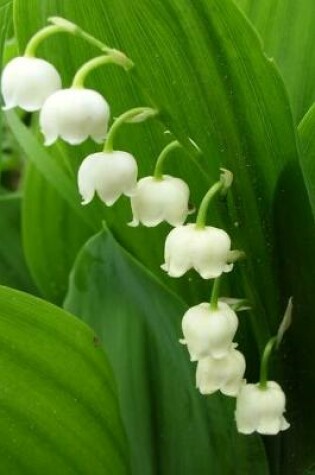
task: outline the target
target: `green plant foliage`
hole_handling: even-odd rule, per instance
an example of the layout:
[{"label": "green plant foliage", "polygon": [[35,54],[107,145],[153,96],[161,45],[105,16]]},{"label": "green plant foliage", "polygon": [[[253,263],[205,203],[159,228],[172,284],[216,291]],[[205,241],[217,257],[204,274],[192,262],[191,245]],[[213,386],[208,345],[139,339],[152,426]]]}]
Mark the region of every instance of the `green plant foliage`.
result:
[{"label": "green plant foliage", "polygon": [[[185,0],[164,3],[141,0],[132,3],[119,0],[113,4],[94,0],[87,10],[85,2],[57,4],[53,2],[17,0],[15,6],[17,31],[21,45],[25,45],[27,39],[50,15],[60,14],[76,22],[109,44],[122,48],[136,63],[135,73],[130,75],[135,81],[130,85],[125,73],[113,68],[108,75],[105,69],[92,76],[88,84],[103,92],[114,106],[114,115],[133,104],[151,100],[161,111],[166,126],[186,145],[190,136],[198,145],[204,154],[195,158],[199,166],[193,166],[186,156],[169,167],[171,172],[184,176],[191,185],[193,202],[198,203],[202,194],[217,177],[219,164],[233,170],[235,177],[234,194],[230,204],[235,245],[244,248],[249,259],[243,277],[254,307],[261,318],[253,320],[262,346],[269,335],[267,323],[275,329],[279,319],[279,300],[273,267],[274,240],[270,218],[270,208],[277,179],[286,162],[296,159],[296,149],[293,126],[285,91],[275,68],[263,55],[258,38],[242,16],[230,1],[201,1],[197,6]],[[107,221],[121,242],[153,270],[160,273],[159,266],[162,261],[162,246],[165,230],[153,229],[148,240],[146,230],[128,230],[124,224],[130,219],[130,213],[123,204],[107,214]],[[130,125],[118,145],[132,151],[139,158],[141,175],[152,169],[153,150],[165,140],[155,126],[137,129]],[[92,54],[91,48],[66,36],[50,41],[43,51],[65,74],[67,84],[77,65]],[[217,212],[213,211],[213,221],[223,223]],[[176,55],[169,47],[170,43],[176,48]],[[260,300],[262,295],[268,295],[268,299]],[[185,291],[189,295],[190,287]]]},{"label": "green plant foliage", "polygon": [[263,40],[263,47],[269,56],[273,57],[280,69],[290,95],[292,109],[298,122],[304,115],[315,99],[315,85],[314,81],[315,71],[315,52],[314,48],[315,32],[313,27],[315,15],[315,2],[311,0],[303,0],[299,1],[293,0],[235,0],[257,28]]},{"label": "green plant foliage", "polygon": [[9,286],[32,293],[37,292],[33,284],[26,266],[21,242],[20,215],[21,200],[19,196],[13,195],[0,196],[0,228],[1,232],[0,247],[0,284]]},{"label": "green plant foliage", "polygon": [[77,252],[88,237],[99,229],[98,220],[91,215],[84,214],[76,188],[75,178],[65,167],[59,154],[52,155],[45,150],[32,133],[17,117],[14,111],[5,116],[23,150],[30,161],[27,166],[26,178],[23,188],[23,240],[25,255],[30,269],[39,289],[44,297],[56,303],[62,303],[68,284],[68,276]]},{"label": "green plant foliage", "polygon": [[313,105],[304,117],[299,125],[299,135],[301,147],[301,156],[300,161],[308,194],[312,209],[314,218],[315,218],[315,136],[314,132],[315,124],[315,105]]},{"label": "green plant foliage", "polygon": [[20,475],[30,474],[34,475],[51,474],[79,475],[112,473],[119,475],[128,474],[128,454],[117,402],[117,396],[112,374],[102,349],[96,344],[95,335],[88,327],[66,312],[43,301],[11,289],[0,287],[0,359],[2,388],[0,392],[1,437],[0,448],[1,471],[5,474]]},{"label": "green plant foliage", "polygon": [[252,473],[266,475],[268,471],[261,443],[257,437],[246,438],[237,434],[233,418],[233,403],[219,396],[203,398],[196,391],[186,351],[179,343],[181,318],[187,307],[176,295],[172,293],[125,251],[118,244],[108,232],[104,231],[91,239],[80,253],[71,276],[70,288],[64,306],[79,316],[93,328],[102,339],[118,380],[121,408],[131,448],[134,475],[162,474],[171,475],[177,472],[183,475],[195,473],[202,475],[211,473],[240,475]]},{"label": "green plant foliage", "polygon": [[[83,223],[55,189],[49,185],[35,167],[29,164],[24,185],[23,218],[24,251],[29,262],[29,266],[44,297],[54,302],[61,303],[67,290],[69,273],[79,249],[91,234],[91,227]],[[38,223],[43,223],[39,227]]]},{"label": "green plant foliage", "polygon": [[[236,297],[248,297],[252,308],[248,321],[243,323],[248,339],[246,347],[250,380],[257,380],[257,352],[276,331],[289,297],[293,294],[294,316],[287,347],[282,350],[286,358],[272,375],[290,389],[288,418],[292,423],[291,430],[269,444],[272,472],[301,474],[313,464],[314,442],[310,435],[313,429],[313,374],[309,365],[304,369],[305,359],[313,353],[314,327],[312,320],[312,298],[314,294],[313,261],[315,255],[313,221],[300,169],[296,141],[296,133],[287,92],[275,64],[265,56],[260,39],[248,21],[231,0],[201,0],[194,2],[187,0],[114,0],[99,0],[68,2],[53,0],[15,0],[15,23],[19,43],[22,49],[32,34],[45,23],[49,15],[61,15],[75,22],[105,42],[126,52],[137,65],[129,75],[114,66],[97,71],[88,80],[87,84],[103,93],[111,103],[113,117],[135,105],[150,105],[160,109],[160,123],[154,121],[140,126],[128,125],[117,141],[117,148],[130,151],[138,158],[141,177],[152,172],[154,159],[167,141],[174,137],[180,140],[186,150],[169,159],[167,172],[183,177],[191,186],[193,203],[197,204],[209,186],[217,179],[219,165],[233,171],[235,179],[227,204],[217,204],[208,215],[212,224],[228,226],[235,246],[245,250],[247,259],[229,279],[228,285],[234,290]],[[159,276],[187,302],[198,303],[206,298],[205,287],[196,276],[178,281],[163,276],[159,267],[163,260],[163,243],[168,228],[163,226],[153,230],[127,228],[126,224],[130,219],[130,209],[126,199],[106,212],[106,222],[118,241],[154,274]],[[97,231],[104,216],[102,207],[97,205],[80,208],[74,177],[57,164],[54,150],[48,154],[14,115],[9,114],[10,126],[43,177],[64,198],[59,210],[62,216],[68,215],[61,206],[69,206],[91,233]],[[69,85],[75,71],[85,60],[99,53],[79,40],[64,35],[46,42],[39,51],[62,71],[65,85]],[[313,91],[312,66],[304,67],[299,63],[293,70],[290,90],[296,116],[302,115],[311,103]],[[298,34],[287,44],[291,53],[281,67],[286,83],[300,44],[304,48],[311,43],[308,37],[299,43]],[[69,168],[75,172],[81,160],[88,153],[98,149],[89,143],[86,147],[65,148]],[[62,247],[70,245],[56,230],[49,245],[55,247],[52,255],[60,255]],[[140,336],[130,334],[134,351],[143,352],[144,345],[134,346],[144,338],[140,327]],[[266,27],[266,31],[285,31],[284,15],[276,28]],[[300,11],[305,16],[311,4],[305,1]],[[224,411],[224,425],[229,427],[231,419]],[[159,402],[164,392],[161,388],[154,396]],[[44,209],[37,212],[37,225],[44,214]],[[63,271],[59,286],[64,289],[65,275]],[[202,153],[197,153],[190,140],[195,141]],[[42,187],[41,196],[54,194]],[[298,92],[298,84],[306,84],[302,92]],[[144,363],[138,355],[140,371]],[[309,184],[301,159],[310,197]],[[162,135],[166,128],[173,135]],[[38,193],[28,187],[26,193]],[[152,434],[147,425],[145,434]]]}]

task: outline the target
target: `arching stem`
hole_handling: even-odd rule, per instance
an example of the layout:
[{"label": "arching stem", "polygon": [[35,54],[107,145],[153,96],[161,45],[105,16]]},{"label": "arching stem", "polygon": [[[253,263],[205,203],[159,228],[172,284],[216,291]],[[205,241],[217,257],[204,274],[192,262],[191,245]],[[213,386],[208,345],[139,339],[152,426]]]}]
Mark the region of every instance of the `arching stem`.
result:
[{"label": "arching stem", "polygon": [[272,351],[276,345],[277,343],[277,336],[275,336],[270,339],[266,345],[262,356],[260,368],[260,375],[259,388],[262,389],[267,389],[268,373],[269,365],[269,361]]},{"label": "arching stem", "polygon": [[230,187],[233,180],[233,176],[231,172],[225,169],[221,169],[222,173],[221,172],[220,180],[213,185],[208,191],[204,197],[199,208],[196,221],[196,228],[201,229],[205,228],[206,222],[207,212],[210,204],[214,197],[218,194],[225,194]]},{"label": "arching stem", "polygon": [[181,147],[181,144],[176,140],[166,145],[166,146],[162,151],[159,156],[156,163],[154,173],[154,178],[158,180],[162,179],[163,175],[163,169],[165,160],[171,151],[177,148]]},{"label": "arching stem", "polygon": [[134,108],[127,111],[122,114],[115,120],[110,129],[107,135],[107,139],[104,145],[104,152],[109,153],[113,151],[114,144],[114,140],[119,129],[126,123],[136,123],[141,122],[157,115],[158,111],[154,109],[147,107],[137,107],[139,108]]}]

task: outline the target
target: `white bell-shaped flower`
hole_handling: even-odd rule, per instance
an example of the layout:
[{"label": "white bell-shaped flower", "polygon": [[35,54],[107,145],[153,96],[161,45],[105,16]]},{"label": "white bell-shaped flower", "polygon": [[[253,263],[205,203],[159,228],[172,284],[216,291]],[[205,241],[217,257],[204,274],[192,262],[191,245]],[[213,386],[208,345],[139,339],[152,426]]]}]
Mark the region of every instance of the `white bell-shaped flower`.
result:
[{"label": "white bell-shaped flower", "polygon": [[71,145],[76,145],[81,143],[90,137],[97,142],[102,143],[106,137],[110,112],[108,104],[101,94],[94,90],[82,88],[70,88],[58,91],[50,96],[45,102],[40,114],[40,126],[45,138],[45,145],[51,145],[60,137]]},{"label": "white bell-shaped flower", "polygon": [[235,417],[238,431],[244,434],[250,434],[256,431],[261,434],[268,435],[273,435],[289,428],[289,424],[284,417],[286,399],[282,388],[275,381],[268,381],[266,388],[262,388],[257,384],[244,384],[241,389],[237,398]]},{"label": "white bell-shaped flower", "polygon": [[1,89],[5,105],[4,109],[8,110],[17,106],[27,111],[32,112],[41,109],[46,99],[53,93],[61,88],[61,78],[55,67],[45,60],[33,57],[16,57],[7,64],[2,72],[1,85]]},{"label": "white bell-shaped flower", "polygon": [[201,394],[208,395],[220,390],[224,395],[236,397],[244,380],[244,376],[246,365],[245,359],[242,353],[232,347],[225,356],[219,359],[209,356],[198,361],[196,373],[196,385]]},{"label": "white bell-shaped flower", "polygon": [[136,160],[131,154],[121,151],[114,151],[112,152],[101,152],[92,154],[85,158],[80,167],[78,173],[78,183],[79,191],[83,199],[82,204],[86,206],[93,198],[96,192],[100,198],[106,205],[110,206],[114,204],[121,194],[130,196],[134,193],[137,181],[137,177],[138,169]]},{"label": "white bell-shaped flower", "polygon": [[183,224],[186,219],[189,212],[189,187],[184,181],[178,178],[163,174],[162,178],[156,178],[152,176],[143,178],[138,182],[135,194],[131,198],[131,204],[133,215],[133,221],[128,225],[133,226],[138,226],[140,222],[147,227],[151,227],[156,226],[164,220],[173,226],[178,226]]},{"label": "white bell-shaped flower", "polygon": [[165,262],[161,267],[172,277],[180,277],[193,267],[204,279],[210,279],[218,277],[224,272],[228,272],[232,270],[234,264],[228,264],[231,242],[230,238],[224,230],[213,227],[207,226],[203,228],[197,228],[195,224],[187,224],[173,229],[168,235],[166,239],[164,256]]},{"label": "white bell-shaped flower", "polygon": [[184,337],[182,343],[187,344],[188,350],[190,354],[191,361],[196,361],[209,356],[219,359],[225,357],[231,349],[233,340],[238,326],[238,319],[236,313],[226,304],[222,302],[218,302],[216,309],[211,308],[210,303],[204,303],[191,307],[185,314],[182,321],[182,329]]}]

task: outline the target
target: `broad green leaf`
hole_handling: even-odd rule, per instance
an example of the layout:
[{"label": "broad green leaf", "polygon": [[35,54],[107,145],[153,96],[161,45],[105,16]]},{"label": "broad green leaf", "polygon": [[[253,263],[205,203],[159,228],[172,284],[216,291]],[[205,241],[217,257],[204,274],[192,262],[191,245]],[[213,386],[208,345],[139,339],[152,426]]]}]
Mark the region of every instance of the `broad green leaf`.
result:
[{"label": "broad green leaf", "polygon": [[123,475],[128,474],[128,453],[118,408],[116,391],[112,374],[104,354],[97,344],[94,333],[85,325],[66,312],[43,301],[5,287],[0,287],[0,358],[1,374],[0,409],[0,456],[1,470],[4,474],[25,475],[59,474],[68,475],[107,474]]},{"label": "broad green leaf", "polygon": [[91,235],[91,227],[85,224],[55,189],[43,177],[37,170],[35,166],[29,163],[23,188],[23,241],[25,254],[29,267],[36,282],[44,297],[56,303],[62,303],[68,286],[68,276],[77,254],[82,245]]},{"label": "broad green leaf", "polygon": [[292,109],[298,122],[304,115],[315,99],[315,51],[314,47],[315,37],[314,23],[315,15],[315,2],[311,0],[235,0],[248,16],[259,32],[263,40],[263,46],[268,55],[274,58],[281,71],[290,95]]},{"label": "broad green leaf", "polygon": [[124,421],[131,448],[133,475],[146,475],[151,474],[172,475],[176,473],[206,475],[210,473],[232,475],[269,474],[261,443],[257,437],[246,438],[237,434],[233,414],[234,401],[217,395],[207,398],[199,396],[192,376],[193,364],[188,361],[187,350],[179,344],[181,321],[186,305],[125,251],[119,245],[109,233],[104,231],[90,240],[80,253],[71,276],[70,288],[64,306],[92,326],[100,337],[107,351],[118,381],[120,401]]},{"label": "broad green leaf", "polygon": [[10,7],[12,5],[12,1],[14,0],[0,0],[0,8]]},{"label": "broad green leaf", "polygon": [[[302,473],[308,467],[315,463],[315,447],[314,440],[315,414],[313,410],[315,381],[314,365],[315,355],[314,337],[315,333],[314,306],[315,284],[315,231],[314,218],[305,186],[305,182],[298,164],[287,168],[279,180],[278,190],[275,197],[275,220],[278,238],[281,243],[280,262],[280,291],[286,290],[289,295],[293,295],[293,307],[292,324],[284,336],[283,342],[280,346],[277,361],[280,357],[283,383],[287,395],[288,411],[291,427],[283,436],[283,443],[280,447],[283,455],[277,455],[281,474],[294,473]],[[284,195],[283,190],[289,188],[290,192]],[[270,375],[276,374],[273,369]]]},{"label": "broad green leaf", "polygon": [[14,111],[10,111],[6,113],[7,121],[16,138],[26,155],[51,185],[72,208],[75,213],[84,221],[84,224],[90,226],[92,230],[95,225],[95,221],[91,215],[85,215],[81,206],[73,175],[66,174],[63,164],[45,150],[30,130],[19,119]]},{"label": "broad green leaf", "polygon": [[37,292],[27,269],[23,253],[21,239],[21,228],[20,224],[21,214],[21,200],[19,196],[13,195],[5,195],[0,197],[0,230],[1,234],[0,245],[0,284],[7,285],[15,288],[33,293]]},{"label": "broad green leaf", "polygon": [[303,118],[298,128],[301,148],[301,154],[300,161],[304,179],[307,190],[313,213],[314,218],[315,220],[315,136],[314,132],[315,128],[315,106],[314,104]]}]

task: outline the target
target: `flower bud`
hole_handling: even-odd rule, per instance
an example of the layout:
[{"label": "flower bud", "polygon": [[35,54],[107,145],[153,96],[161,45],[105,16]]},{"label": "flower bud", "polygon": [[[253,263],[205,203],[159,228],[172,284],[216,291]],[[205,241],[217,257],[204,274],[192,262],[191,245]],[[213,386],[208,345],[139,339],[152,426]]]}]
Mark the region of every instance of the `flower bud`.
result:
[{"label": "flower bud", "polygon": [[218,277],[224,272],[228,272],[232,270],[234,264],[228,264],[228,260],[231,244],[230,238],[224,230],[208,226],[203,228],[199,228],[194,224],[187,224],[176,228],[171,231],[166,238],[164,256],[166,261],[161,267],[172,277],[180,277],[191,268],[195,269],[204,279],[210,279]]},{"label": "flower bud", "polygon": [[53,93],[61,88],[61,79],[59,74],[53,65],[42,59],[31,57],[16,57],[7,64],[2,72],[1,85],[1,89],[5,104],[4,110],[8,110],[18,106],[27,111],[32,112],[41,109],[46,99]]},{"label": "flower bud", "polygon": [[139,222],[148,227],[156,226],[163,221],[166,221],[173,226],[178,226],[183,224],[186,219],[189,212],[188,204],[189,200],[189,186],[182,180],[168,175],[164,175],[161,179],[149,176],[141,179],[137,184],[135,193],[131,198],[131,203],[133,214],[133,220],[129,226],[138,226]]},{"label": "flower bud", "polygon": [[261,434],[268,435],[273,435],[281,431],[288,429],[290,425],[286,420],[283,415],[285,411],[285,395],[279,384],[273,381],[268,381],[266,388],[262,388],[257,384],[244,384],[240,391],[237,399],[235,416],[238,432],[245,434],[250,434],[256,431]]},{"label": "flower bud", "polygon": [[136,186],[138,169],[137,168],[137,162],[131,154],[121,151],[115,151],[111,152],[101,152],[92,154],[85,158],[80,167],[78,173],[78,187],[83,200],[82,205],[88,204],[93,198],[96,192],[100,198],[106,205],[110,206],[114,204],[121,194],[131,196],[134,191]]},{"label": "flower bud", "polygon": [[103,96],[96,91],[90,89],[80,88],[71,88],[58,91],[51,95],[44,104],[40,114],[40,126],[45,138],[45,145],[51,145],[60,137],[71,145],[76,145],[81,143],[86,140],[89,136],[95,141],[100,143],[104,140],[106,136],[110,112],[109,107]]},{"label": "flower bud", "polygon": [[191,361],[196,361],[209,356],[213,358],[218,359],[225,357],[231,349],[233,339],[235,335],[238,325],[238,319],[236,313],[226,304],[219,301],[216,309],[211,308],[210,303],[202,303],[190,308],[185,314],[182,321],[182,329],[184,337],[183,343],[187,344],[188,350],[190,354]]},{"label": "flower bud", "polygon": [[219,360],[209,356],[198,361],[196,373],[196,385],[202,395],[211,394],[219,390],[226,395],[236,397],[242,384],[246,366],[245,359],[242,353],[232,347],[229,352]]}]

